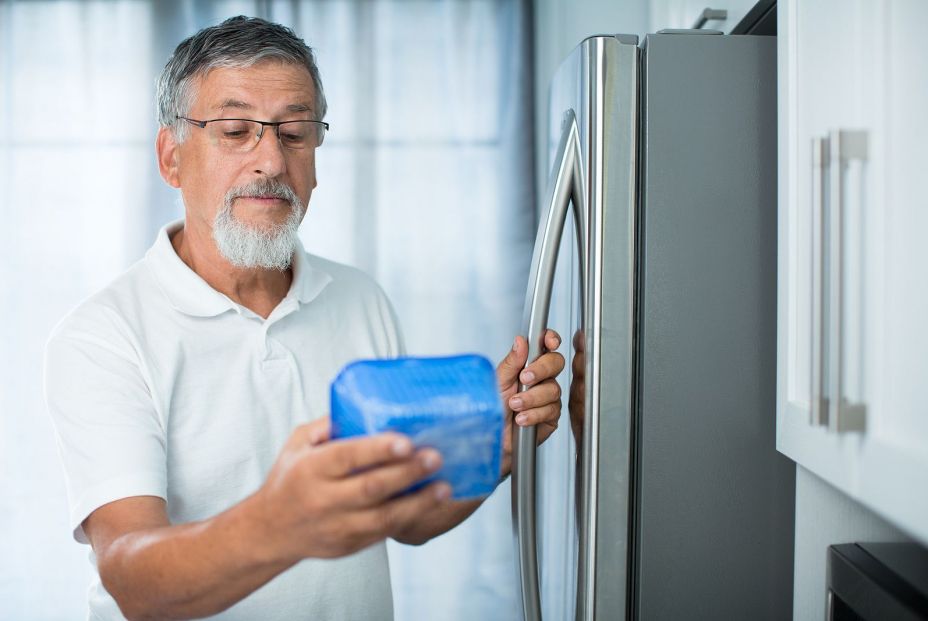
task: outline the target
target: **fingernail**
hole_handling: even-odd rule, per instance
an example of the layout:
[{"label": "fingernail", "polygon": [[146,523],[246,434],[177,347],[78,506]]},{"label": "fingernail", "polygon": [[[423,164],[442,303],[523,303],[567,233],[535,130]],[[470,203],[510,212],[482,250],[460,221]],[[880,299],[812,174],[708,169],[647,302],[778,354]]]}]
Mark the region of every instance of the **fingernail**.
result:
[{"label": "fingernail", "polygon": [[516,338],[513,342],[512,351],[516,351],[518,346],[518,339]]},{"label": "fingernail", "polygon": [[520,409],[523,405],[523,400],[518,397],[513,397],[509,403],[511,409]]},{"label": "fingernail", "polygon": [[526,384],[533,381],[535,377],[534,373],[530,371],[524,371],[521,375],[522,382]]},{"label": "fingernail", "polygon": [[451,491],[450,487],[446,484],[440,484],[435,487],[434,491],[434,495],[437,500],[444,500],[450,497]]},{"label": "fingernail", "polygon": [[420,463],[429,471],[433,470],[437,468],[439,464],[439,458],[435,453],[431,451],[427,451],[420,456]]},{"label": "fingernail", "polygon": [[527,415],[523,414],[521,414],[517,416],[515,420],[517,424],[521,425],[525,425],[528,419]]},{"label": "fingernail", "polygon": [[406,438],[399,438],[392,445],[392,451],[394,455],[400,457],[409,455],[413,447],[411,441]]}]

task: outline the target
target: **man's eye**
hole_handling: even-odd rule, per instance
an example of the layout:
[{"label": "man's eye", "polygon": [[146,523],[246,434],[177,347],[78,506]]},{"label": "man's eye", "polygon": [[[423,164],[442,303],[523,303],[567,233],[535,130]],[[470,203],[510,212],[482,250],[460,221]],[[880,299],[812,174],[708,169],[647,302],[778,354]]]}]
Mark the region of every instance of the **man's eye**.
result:
[{"label": "man's eye", "polygon": [[281,138],[288,142],[300,142],[303,138],[303,134],[293,133],[281,133]]},{"label": "man's eye", "polygon": [[223,135],[225,138],[234,139],[238,139],[246,137],[248,134],[248,132],[244,130],[230,130],[224,132]]}]

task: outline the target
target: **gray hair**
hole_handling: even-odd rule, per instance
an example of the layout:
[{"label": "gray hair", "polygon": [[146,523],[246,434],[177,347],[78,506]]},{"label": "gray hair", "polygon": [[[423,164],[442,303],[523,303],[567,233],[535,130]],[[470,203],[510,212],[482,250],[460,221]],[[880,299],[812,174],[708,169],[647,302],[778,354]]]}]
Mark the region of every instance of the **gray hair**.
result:
[{"label": "gray hair", "polygon": [[172,128],[178,141],[186,139],[187,124],[177,120],[177,116],[187,116],[192,105],[194,80],[215,68],[248,67],[266,59],[273,59],[306,67],[311,77],[315,92],[315,120],[321,120],[325,116],[327,105],[319,72],[312,49],[289,28],[262,19],[239,16],[230,18],[215,26],[204,28],[179,44],[163,69],[156,86],[159,126]]}]

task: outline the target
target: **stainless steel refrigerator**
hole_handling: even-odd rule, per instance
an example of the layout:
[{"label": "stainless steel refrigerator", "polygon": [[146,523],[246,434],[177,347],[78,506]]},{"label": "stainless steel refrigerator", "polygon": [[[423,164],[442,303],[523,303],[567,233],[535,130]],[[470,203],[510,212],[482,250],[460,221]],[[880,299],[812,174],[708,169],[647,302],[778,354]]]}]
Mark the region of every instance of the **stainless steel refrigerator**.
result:
[{"label": "stainless steel refrigerator", "polygon": [[776,37],[713,35],[699,31],[667,31],[639,39],[635,36],[599,36],[584,40],[564,62],[551,85],[549,129],[551,177],[534,253],[524,318],[533,358],[539,353],[544,326],[556,327],[568,338],[564,423],[536,453],[534,428],[517,432],[513,476],[513,522],[523,618],[530,619],[788,619],[792,613],[794,465],[775,451],[776,228]]}]

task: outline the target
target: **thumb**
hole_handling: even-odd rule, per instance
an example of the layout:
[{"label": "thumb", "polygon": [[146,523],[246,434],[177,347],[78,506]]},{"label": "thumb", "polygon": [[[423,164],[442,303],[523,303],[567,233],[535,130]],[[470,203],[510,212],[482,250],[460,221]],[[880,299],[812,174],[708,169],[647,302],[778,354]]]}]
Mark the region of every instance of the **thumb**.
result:
[{"label": "thumb", "polygon": [[297,441],[303,445],[315,446],[326,442],[330,439],[331,429],[331,420],[329,416],[325,416],[300,426],[294,435],[297,436]]},{"label": "thumb", "polygon": [[517,381],[519,374],[526,365],[528,353],[528,347],[526,339],[521,336],[517,336],[510,351],[497,367],[497,376],[500,388],[504,390]]}]

